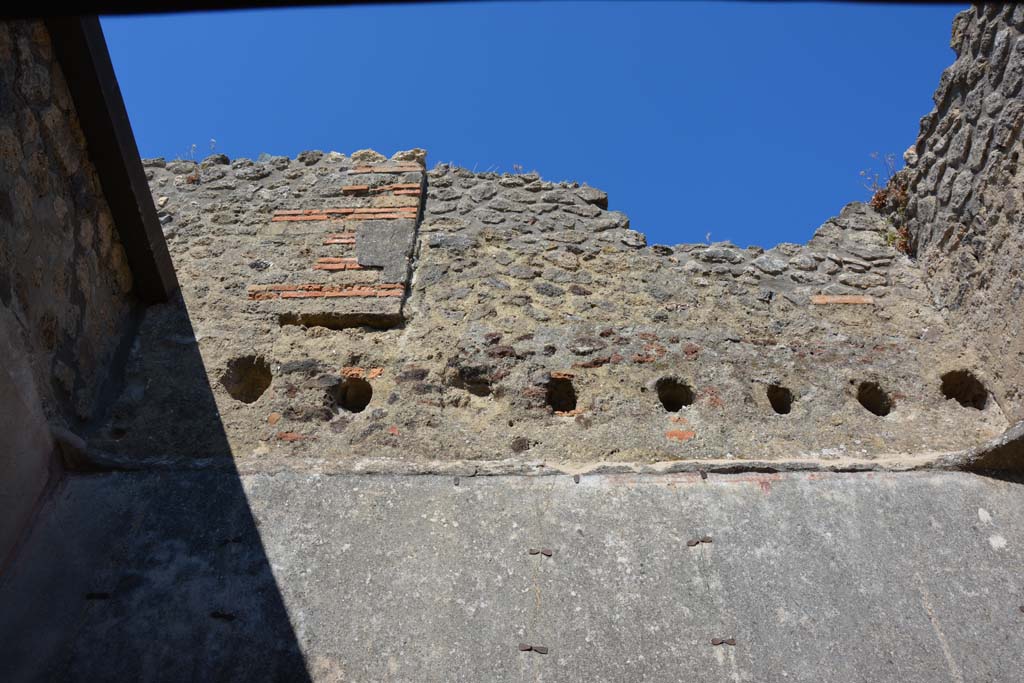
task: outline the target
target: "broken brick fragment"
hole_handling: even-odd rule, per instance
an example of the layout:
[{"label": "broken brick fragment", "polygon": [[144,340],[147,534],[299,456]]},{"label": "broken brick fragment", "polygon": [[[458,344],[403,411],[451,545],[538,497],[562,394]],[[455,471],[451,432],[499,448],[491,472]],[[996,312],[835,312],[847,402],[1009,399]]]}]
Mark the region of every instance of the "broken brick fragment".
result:
[{"label": "broken brick fragment", "polygon": [[695,432],[687,430],[669,430],[665,432],[665,436],[669,439],[681,442],[685,442],[690,440],[695,437]]}]

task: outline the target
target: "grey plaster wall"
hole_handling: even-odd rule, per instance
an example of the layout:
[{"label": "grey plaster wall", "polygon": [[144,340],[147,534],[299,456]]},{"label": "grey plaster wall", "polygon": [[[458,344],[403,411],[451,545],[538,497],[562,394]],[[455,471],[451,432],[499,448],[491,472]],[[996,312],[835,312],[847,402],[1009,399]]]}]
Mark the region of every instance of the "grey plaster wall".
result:
[{"label": "grey plaster wall", "polygon": [[1024,78],[1024,5],[985,3],[959,14],[954,22],[951,44],[957,59],[943,74],[934,96],[935,108],[923,118],[917,144],[907,152],[909,196],[906,213],[911,243],[937,307],[977,349],[987,367],[995,395],[1011,420],[1024,419],[1024,337],[1019,332],[1024,315],[1024,168],[1019,157],[1024,149],[1021,131],[1024,120],[1024,101],[1021,90]]},{"label": "grey plaster wall", "polygon": [[[242,477],[246,497],[231,496],[235,474],[178,471],[70,477],[17,564],[0,583],[0,656],[9,680],[280,681],[608,681],[1004,683],[1020,680],[1024,618],[1024,507],[1020,484],[961,473],[764,474],[627,476],[480,477],[398,476],[313,476],[296,472]],[[519,650],[520,643],[548,648],[547,654]],[[250,505],[259,527],[246,522]],[[729,639],[736,645],[712,645],[714,639]],[[550,558],[529,549],[550,548]],[[712,542],[689,545],[706,534]]]}]

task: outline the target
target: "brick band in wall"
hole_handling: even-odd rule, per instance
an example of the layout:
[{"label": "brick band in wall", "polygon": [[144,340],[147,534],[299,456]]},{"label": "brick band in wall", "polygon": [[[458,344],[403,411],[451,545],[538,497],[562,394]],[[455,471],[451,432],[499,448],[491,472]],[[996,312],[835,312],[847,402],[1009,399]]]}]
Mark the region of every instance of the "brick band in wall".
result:
[{"label": "brick band in wall", "polygon": [[295,210],[276,211],[272,218],[272,222],[299,222],[303,221],[354,220],[415,219],[418,214],[418,206],[403,207],[373,208],[372,207]]},{"label": "brick band in wall", "polygon": [[387,165],[367,166],[357,166],[349,170],[349,175],[366,174],[387,174],[413,172],[423,172],[424,168],[418,164],[412,163],[406,164]]},{"label": "brick band in wall", "polygon": [[313,266],[314,270],[333,271],[360,270],[366,269],[359,264],[356,258],[352,257],[344,257],[340,258],[334,257],[320,257]]},{"label": "brick band in wall", "polygon": [[402,297],[406,287],[401,284],[354,285],[344,286],[317,284],[276,284],[274,285],[251,285],[247,288],[248,298],[254,300],[313,298],[356,297]]},{"label": "brick band in wall", "polygon": [[874,298],[870,296],[854,295],[815,295],[810,298],[813,305],[828,305],[832,304],[853,305],[870,305],[874,304]]},{"label": "brick band in wall", "polygon": [[403,196],[419,196],[421,193],[421,186],[417,183],[403,183],[401,184],[396,184],[373,187],[366,185],[351,185],[341,187],[343,195],[361,195],[378,194],[390,192],[394,195]]},{"label": "brick band in wall", "polygon": [[[407,283],[408,260],[420,214],[420,196],[424,193],[423,168],[420,164],[389,163],[356,167],[350,173],[384,174],[391,173],[416,173],[395,179],[369,176],[360,183],[341,186],[342,199],[330,200],[335,206],[276,210],[271,217],[271,223],[322,223],[323,234],[314,226],[295,226],[294,241],[282,243],[281,263],[288,263],[289,276],[275,284],[252,284],[246,289],[249,301],[292,301],[293,310],[311,315],[336,313],[338,301],[328,306],[326,300],[345,298],[344,312],[387,321],[399,318]],[[384,224],[391,219],[400,223]]]}]

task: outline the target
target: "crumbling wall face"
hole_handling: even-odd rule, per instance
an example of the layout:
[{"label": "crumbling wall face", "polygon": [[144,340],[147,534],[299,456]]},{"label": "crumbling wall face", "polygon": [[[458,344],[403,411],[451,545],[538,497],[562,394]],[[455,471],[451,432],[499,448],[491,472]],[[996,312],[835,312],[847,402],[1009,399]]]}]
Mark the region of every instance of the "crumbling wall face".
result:
[{"label": "crumbling wall face", "polygon": [[[230,448],[243,468],[366,468],[382,461],[428,469],[431,461],[519,462],[656,462],[707,459],[872,459],[967,448],[1003,432],[1006,420],[991,400],[965,406],[942,392],[945,373],[977,370],[977,360],[932,307],[914,263],[887,243],[886,218],[864,204],[851,204],[819,229],[809,244],[744,249],[731,244],[649,245],[601,191],[575,182],[547,182],[537,174],[478,173],[441,164],[429,172],[400,170],[405,152],[390,160],[364,150],[350,156],[312,151],[289,157],[229,160],[217,153],[202,161],[143,160],[195,334],[176,333],[150,308],[126,369],[125,391],[88,445],[111,457],[196,458],[211,452],[184,439],[176,449],[168,431],[201,432],[184,426],[188,374],[208,376]],[[181,372],[186,354],[201,356],[206,371]],[[411,251],[397,234],[418,215]],[[383,256],[392,255],[398,267],[393,278]]]},{"label": "crumbling wall face", "polygon": [[1024,169],[1020,162],[1024,105],[1021,89],[1024,82],[1024,5],[984,4],[959,14],[954,23],[951,44],[958,58],[943,74],[934,98],[935,109],[922,119],[917,145],[906,153],[910,194],[907,210],[909,236],[937,306],[977,349],[990,375],[991,387],[1008,418],[1024,420],[1024,335],[1020,335],[1020,321],[1024,319],[1024,214]]},{"label": "crumbling wall face", "polygon": [[25,349],[45,415],[52,423],[71,424],[91,418],[96,410],[96,399],[131,306],[132,277],[82,135],[66,83],[52,51],[49,35],[41,22],[0,22],[0,307],[0,327],[5,335],[18,338],[18,346]]}]

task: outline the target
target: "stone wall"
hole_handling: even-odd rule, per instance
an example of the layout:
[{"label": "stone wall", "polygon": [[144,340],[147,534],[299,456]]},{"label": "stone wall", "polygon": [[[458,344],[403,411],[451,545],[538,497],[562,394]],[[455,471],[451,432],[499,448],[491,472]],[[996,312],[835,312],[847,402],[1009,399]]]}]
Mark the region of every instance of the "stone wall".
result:
[{"label": "stone wall", "polygon": [[[1006,421],[983,387],[988,380],[973,352],[935,310],[913,262],[888,244],[886,219],[866,205],[852,204],[822,226],[808,245],[782,244],[767,250],[728,244],[648,245],[623,213],[609,210],[606,193],[581,184],[547,182],[535,174],[497,175],[441,165],[424,174],[408,287],[395,302],[374,290],[385,270],[359,253],[358,241],[388,228],[391,220],[369,221],[362,214],[398,203],[394,187],[421,181],[364,169],[422,159],[415,151],[386,159],[367,151],[353,155],[313,152],[252,160],[214,156],[200,162],[144,160],[196,335],[180,335],[157,308],[149,312],[127,370],[127,388],[92,447],[110,457],[191,459],[220,454],[173,433],[203,434],[169,415],[186,415],[191,403],[174,372],[176,354],[199,348],[233,454],[243,467],[372,468],[383,461],[428,471],[437,461],[484,463],[661,463],[805,461],[824,463],[892,463],[970,447],[1003,431]],[[363,313],[399,312],[372,320],[324,316],[324,293],[348,294]],[[947,387],[949,374],[961,373],[982,386],[973,403]],[[345,227],[354,214],[361,229]]]},{"label": "stone wall", "polygon": [[96,397],[131,306],[132,276],[84,142],[61,71],[54,61],[48,35],[41,23],[9,23],[0,25],[0,102],[0,185],[5,189],[0,198],[0,303],[19,323],[14,332],[24,337],[33,355],[33,366],[48,417],[69,424],[90,419],[96,410]]},{"label": "stone wall", "polygon": [[132,277],[87,151],[64,77],[54,57],[49,35],[41,22],[0,22],[0,329],[5,369],[0,381],[0,405],[6,419],[0,434],[0,481],[4,481],[0,551],[6,549],[32,507],[48,476],[53,451],[47,426],[77,426],[95,417],[112,356],[122,342],[126,319],[133,305]]},{"label": "stone wall", "polygon": [[[399,153],[390,160],[372,151],[247,159],[143,160],[193,326],[166,306],[149,309],[127,367],[125,388],[90,447],[105,458],[190,460],[224,454],[257,469],[304,462],[323,469],[373,468],[383,460],[428,470],[437,462],[510,462],[526,468],[560,461],[574,464],[805,461],[843,466],[920,464],[1000,435],[1015,414],[1018,363],[1004,362],[1021,346],[1004,321],[1019,319],[1018,147],[1021,118],[1019,8],[995,7],[969,11],[957,19],[954,43],[962,56],[943,80],[904,179],[910,199],[875,207],[852,203],[822,226],[809,243],[743,248],[730,244],[649,245],[602,191],[575,182],[548,182],[536,174],[477,173],[440,164],[427,173],[422,150]],[[228,443],[207,442],[201,414],[220,415]],[[209,378],[216,407],[198,402]],[[182,373],[189,357],[203,366]],[[894,227],[909,231],[907,247]]]},{"label": "stone wall", "polygon": [[1024,79],[1024,5],[980,4],[958,15],[954,23],[951,44],[958,58],[943,74],[934,97],[935,109],[922,119],[917,144],[907,152],[909,197],[906,213],[911,243],[935,303],[966,342],[977,348],[990,376],[995,397],[1011,420],[1024,419],[1024,337],[1019,333],[1024,314],[1024,169],[1021,162],[1024,104],[1021,89]]}]

